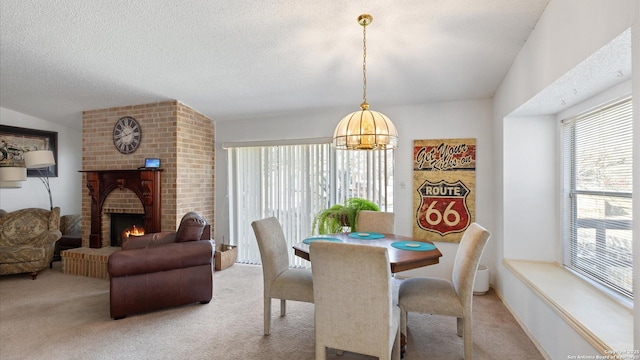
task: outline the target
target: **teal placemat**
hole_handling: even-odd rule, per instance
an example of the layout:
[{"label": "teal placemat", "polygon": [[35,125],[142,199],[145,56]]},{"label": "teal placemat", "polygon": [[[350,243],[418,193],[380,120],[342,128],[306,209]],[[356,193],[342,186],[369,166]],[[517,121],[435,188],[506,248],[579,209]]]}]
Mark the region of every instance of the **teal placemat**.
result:
[{"label": "teal placemat", "polygon": [[415,241],[399,241],[391,244],[391,246],[400,249],[404,250],[417,251],[427,251],[436,249],[436,246],[430,243],[419,242]]},{"label": "teal placemat", "polygon": [[380,239],[385,237],[386,236],[380,233],[370,232],[353,232],[348,234],[348,236],[352,238],[369,240],[374,239]]},{"label": "teal placemat", "polygon": [[318,237],[313,237],[307,238],[303,240],[303,243],[308,244],[309,244],[314,241],[325,241],[338,242],[342,242],[342,240],[335,238],[330,237],[316,236]]}]

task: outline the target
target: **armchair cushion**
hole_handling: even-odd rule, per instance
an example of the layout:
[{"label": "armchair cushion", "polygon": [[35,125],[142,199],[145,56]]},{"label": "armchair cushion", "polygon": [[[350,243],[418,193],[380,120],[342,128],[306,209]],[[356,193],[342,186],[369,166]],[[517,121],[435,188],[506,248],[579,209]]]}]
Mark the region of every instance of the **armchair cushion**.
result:
[{"label": "armchair cushion", "polygon": [[4,246],[34,245],[41,246],[48,243],[48,239],[46,233],[51,230],[59,231],[59,213],[60,209],[56,208],[52,211],[42,209],[31,208],[14,211],[5,216],[0,218],[0,243]]}]

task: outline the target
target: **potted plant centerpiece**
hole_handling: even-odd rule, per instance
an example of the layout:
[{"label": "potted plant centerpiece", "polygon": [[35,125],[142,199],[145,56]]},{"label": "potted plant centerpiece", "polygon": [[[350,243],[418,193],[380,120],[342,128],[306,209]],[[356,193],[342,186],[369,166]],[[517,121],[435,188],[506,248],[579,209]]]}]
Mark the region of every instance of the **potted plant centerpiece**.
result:
[{"label": "potted plant centerpiece", "polygon": [[336,204],[326,209],[319,212],[314,218],[312,226],[312,230],[314,234],[327,234],[343,232],[345,227],[348,227],[351,232],[355,231],[356,222],[359,211],[363,210],[380,211],[379,206],[370,200],[355,197],[349,199],[343,204]]}]

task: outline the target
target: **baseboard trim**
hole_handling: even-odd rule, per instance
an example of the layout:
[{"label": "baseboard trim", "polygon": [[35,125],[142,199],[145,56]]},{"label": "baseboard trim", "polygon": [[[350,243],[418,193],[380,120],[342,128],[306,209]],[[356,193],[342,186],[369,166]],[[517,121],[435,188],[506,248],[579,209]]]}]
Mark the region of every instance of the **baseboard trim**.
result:
[{"label": "baseboard trim", "polygon": [[532,341],[534,345],[540,353],[545,360],[552,360],[551,356],[547,353],[543,346],[540,344],[520,318],[513,310],[504,300],[502,293],[497,290],[496,288],[492,287],[492,288],[498,297],[507,309],[511,314],[530,340]]}]

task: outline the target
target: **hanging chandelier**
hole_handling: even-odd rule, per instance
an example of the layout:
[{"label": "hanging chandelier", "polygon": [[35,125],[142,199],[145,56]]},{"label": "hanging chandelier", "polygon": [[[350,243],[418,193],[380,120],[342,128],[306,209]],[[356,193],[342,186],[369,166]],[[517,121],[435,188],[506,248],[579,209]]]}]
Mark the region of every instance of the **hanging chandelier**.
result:
[{"label": "hanging chandelier", "polygon": [[360,106],[361,110],[349,114],[340,121],[335,130],[333,138],[333,144],[337,149],[358,150],[376,150],[395,149],[397,146],[398,135],[395,127],[389,118],[380,112],[370,110],[367,102],[366,93],[366,85],[367,81],[366,72],[366,28],[372,21],[372,16],[368,14],[363,14],[358,17],[358,22],[363,28],[363,101]]}]

